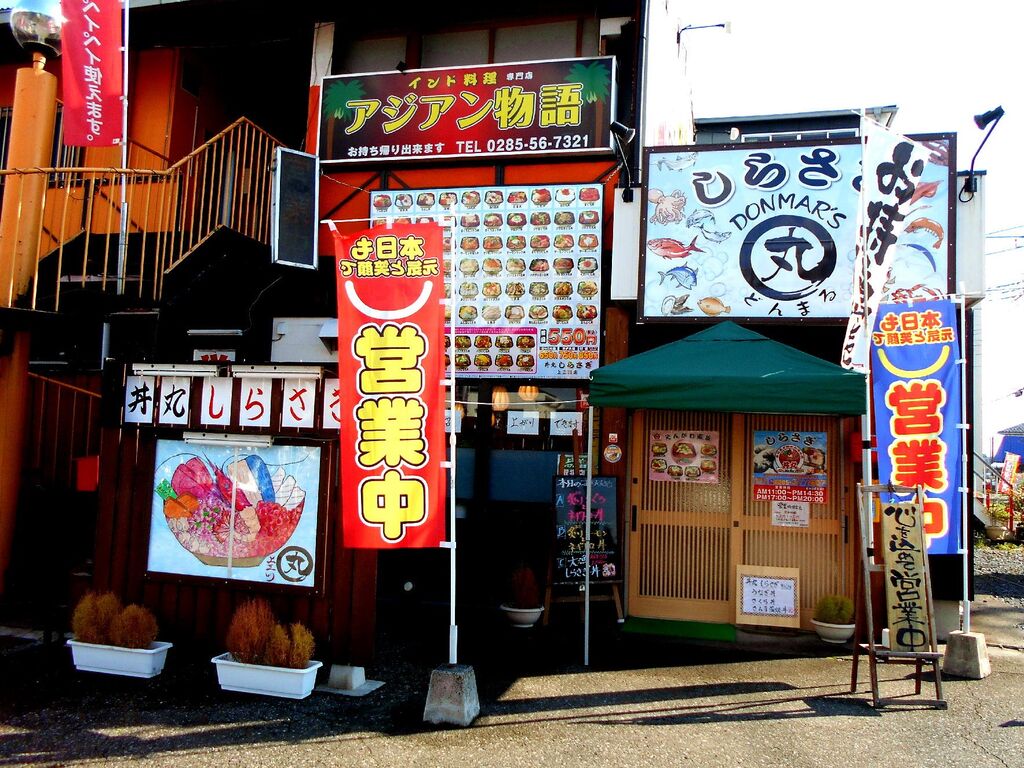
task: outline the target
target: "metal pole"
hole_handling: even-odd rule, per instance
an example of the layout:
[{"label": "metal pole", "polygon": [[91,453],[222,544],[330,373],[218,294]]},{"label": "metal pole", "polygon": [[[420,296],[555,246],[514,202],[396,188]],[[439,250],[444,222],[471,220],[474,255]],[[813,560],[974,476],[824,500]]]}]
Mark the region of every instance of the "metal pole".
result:
[{"label": "metal pole", "polygon": [[969,597],[969,558],[968,554],[970,530],[969,521],[974,509],[969,509],[968,488],[967,403],[966,360],[965,352],[966,314],[966,300],[965,285],[961,281],[959,290],[960,312],[960,352],[958,363],[960,369],[961,401],[960,422],[959,426],[961,441],[961,473],[960,486],[962,511],[961,532],[962,578],[963,632],[971,632],[971,607]]},{"label": "metal pole", "polygon": [[[863,316],[864,349],[866,370],[865,391],[866,411],[861,420],[862,454],[862,479],[865,486],[873,484],[873,476],[871,446],[873,425],[872,420],[871,354],[870,350],[871,340],[871,317],[868,305],[867,264],[866,257],[858,260],[862,271],[861,277]],[[862,253],[866,242],[863,184],[858,204],[858,246]],[[866,154],[866,134],[864,126],[867,118],[863,109],[861,115],[861,135],[862,165]],[[867,534],[866,547],[873,547],[873,526],[869,521],[866,527]],[[865,513],[870,516],[873,514],[873,506],[869,504]]]},{"label": "metal pole", "polygon": [[584,538],[585,542],[586,564],[584,582],[584,666],[589,666],[590,607],[590,577],[591,555],[591,514],[593,467],[593,406],[588,405],[587,448],[585,526]]},{"label": "metal pole", "polygon": [[[450,555],[449,569],[450,573],[450,617],[449,640],[449,664],[457,664],[458,642],[458,628],[456,620],[456,474],[457,437],[455,428],[456,410],[456,396],[454,356],[455,346],[455,323],[458,316],[457,299],[458,293],[452,284],[449,294],[448,304],[450,312],[449,329],[449,347],[452,351],[453,361],[448,379],[449,391],[449,406],[451,417],[451,425],[449,435],[449,518],[450,531],[448,544]],[[450,223],[452,234],[452,242],[456,242],[455,220],[452,216]],[[450,260],[451,270],[454,275],[454,260]],[[451,278],[451,274],[444,277]]]},{"label": "metal pole", "polygon": [[[122,170],[128,169],[128,67],[129,35],[129,12],[130,0],[123,0],[123,24],[122,99],[121,165]],[[129,217],[127,195],[127,173],[121,173],[120,218],[117,273],[117,295],[123,295],[125,291],[127,238]]]}]

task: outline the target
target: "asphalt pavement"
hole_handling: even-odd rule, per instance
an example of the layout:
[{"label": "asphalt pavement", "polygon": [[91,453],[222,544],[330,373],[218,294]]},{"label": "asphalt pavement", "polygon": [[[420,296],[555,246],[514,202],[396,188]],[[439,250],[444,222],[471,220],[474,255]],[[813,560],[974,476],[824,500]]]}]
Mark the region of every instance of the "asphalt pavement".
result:
[{"label": "asphalt pavement", "polygon": [[[365,671],[386,685],[362,699],[318,693],[301,702],[219,691],[208,655],[173,648],[163,675],[150,681],[75,672],[66,647],[9,643],[0,656],[0,765],[86,765],[129,761],[158,766],[506,766],[832,766],[872,766],[894,762],[910,766],[1024,766],[1024,652],[998,647],[991,649],[992,675],[979,681],[943,678],[947,710],[903,706],[874,710],[869,704],[866,662],[862,662],[860,691],[849,693],[851,658],[847,649],[800,642],[765,643],[775,651],[624,634],[613,622],[595,625],[590,669],[582,667],[579,634],[571,622],[532,632],[507,628],[496,622],[468,628],[466,645],[477,675],[483,713],[470,728],[436,727],[421,722],[430,669],[446,659],[444,625],[409,636],[383,625],[378,662]],[[883,696],[913,694],[908,666],[882,666]]]}]

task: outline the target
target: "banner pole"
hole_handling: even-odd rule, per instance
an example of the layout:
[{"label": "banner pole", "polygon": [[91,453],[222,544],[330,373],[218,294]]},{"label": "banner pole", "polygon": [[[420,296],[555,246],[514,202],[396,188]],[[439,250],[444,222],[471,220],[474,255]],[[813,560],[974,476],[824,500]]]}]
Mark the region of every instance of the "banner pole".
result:
[{"label": "banner pole", "polygon": [[[121,167],[124,172],[128,167],[128,75],[129,53],[129,12],[130,0],[123,0],[123,10],[122,111],[121,152]],[[117,295],[123,295],[125,291],[127,238],[128,228],[127,173],[121,173],[120,220],[118,248],[117,281]]]},{"label": "banner pole", "polygon": [[969,597],[969,568],[970,518],[974,513],[968,497],[968,476],[967,411],[967,391],[965,342],[966,326],[966,299],[965,284],[961,281],[959,286],[960,314],[960,332],[959,336],[960,352],[958,362],[960,369],[961,398],[960,409],[961,462],[960,494],[961,498],[961,528],[962,581],[963,630],[966,634],[971,632],[971,605]]},{"label": "banner pole", "polygon": [[586,560],[584,583],[584,666],[589,666],[590,616],[590,577],[591,555],[591,513],[593,469],[593,406],[588,403],[587,414],[588,421],[587,428],[587,467],[586,471],[587,485],[585,505],[585,531],[584,535]]},{"label": "banner pole", "polygon": [[[871,338],[870,315],[868,303],[868,279],[866,254],[863,253],[866,242],[866,219],[864,210],[865,198],[865,185],[862,179],[861,189],[858,201],[858,246],[864,257],[857,260],[861,279],[865,364],[866,368],[865,385],[865,413],[861,420],[862,481],[865,486],[873,484],[872,454],[871,450],[873,425],[871,416],[872,410],[871,353]],[[861,115],[861,146],[862,168],[866,152],[867,141],[866,132],[866,113],[862,108]],[[873,526],[870,520],[866,520],[863,530],[867,531],[867,547],[873,547]],[[874,509],[870,507],[865,514],[870,514]]]},{"label": "banner pole", "polygon": [[[457,510],[456,485],[456,461],[457,445],[456,422],[456,369],[453,361],[448,378],[449,392],[449,408],[451,421],[449,435],[449,525],[450,529],[448,545],[449,549],[450,595],[449,664],[458,664],[458,629],[456,617],[456,532]],[[449,309],[448,336],[449,346],[454,356],[455,344],[458,293],[452,285],[449,294],[448,305]],[[452,243],[457,239],[456,220],[453,215],[447,222],[451,231]],[[451,274],[445,274],[445,278],[452,284],[454,278],[454,259],[449,260]],[[442,267],[445,260],[442,254]]]}]

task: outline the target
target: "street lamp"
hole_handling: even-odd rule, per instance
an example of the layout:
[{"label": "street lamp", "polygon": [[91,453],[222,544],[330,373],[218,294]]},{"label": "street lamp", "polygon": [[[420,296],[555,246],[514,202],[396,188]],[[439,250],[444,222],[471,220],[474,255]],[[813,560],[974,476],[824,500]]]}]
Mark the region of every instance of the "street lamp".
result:
[{"label": "street lamp", "polygon": [[10,11],[10,26],[15,39],[21,47],[34,53],[40,54],[45,58],[55,58],[61,54],[61,28],[63,20],[59,3],[51,0],[23,0]]}]

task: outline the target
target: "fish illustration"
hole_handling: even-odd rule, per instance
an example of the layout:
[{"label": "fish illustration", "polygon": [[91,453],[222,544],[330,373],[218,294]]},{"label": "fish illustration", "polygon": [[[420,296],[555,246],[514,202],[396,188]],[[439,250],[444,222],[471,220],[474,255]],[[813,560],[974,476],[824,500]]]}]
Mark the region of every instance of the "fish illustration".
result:
[{"label": "fish illustration", "polygon": [[937,271],[937,266],[934,258],[929,249],[919,244],[913,243],[907,243],[906,247],[913,249],[923,254],[927,259],[932,267],[933,271]]},{"label": "fish illustration", "polygon": [[717,243],[721,243],[730,237],[732,233],[730,232],[722,232],[711,230],[707,228],[702,228],[701,230],[707,240]]},{"label": "fish illustration", "polygon": [[726,305],[717,297],[705,297],[697,302],[698,307],[707,315],[712,317],[724,313],[731,313],[731,307]]},{"label": "fish illustration", "polygon": [[682,171],[691,166],[697,161],[697,153],[690,153],[678,154],[671,158],[665,157],[659,157],[656,163],[659,170],[663,170]]},{"label": "fish illustration", "polygon": [[688,216],[686,222],[687,227],[699,229],[706,239],[716,243],[720,243],[727,239],[732,233],[717,231],[713,228],[716,224],[714,214],[706,209],[699,209]]},{"label": "fish illustration", "polygon": [[933,198],[936,194],[940,184],[937,180],[930,182],[922,182],[917,184],[914,192],[908,203],[909,206],[922,198]]},{"label": "fish illustration", "polygon": [[694,253],[703,253],[706,252],[696,246],[696,242],[697,236],[696,235],[688,246],[677,240],[670,238],[657,238],[650,240],[647,244],[649,249],[655,254],[669,259],[678,258],[684,258]]},{"label": "fish illustration", "polygon": [[664,272],[659,272],[660,278],[659,285],[663,284],[666,277],[670,277],[674,279],[678,287],[687,288],[692,288],[696,285],[697,279],[697,270],[687,265],[680,265]]},{"label": "fish illustration", "polygon": [[935,235],[938,239],[932,244],[932,248],[937,249],[942,245],[944,234],[943,227],[937,222],[931,219],[922,217],[914,220],[907,226],[905,231],[909,234],[921,230],[923,230]]},{"label": "fish illustration", "polygon": [[694,310],[686,305],[691,294],[687,294],[679,297],[671,296],[667,296],[663,302],[662,307],[662,313],[675,315],[689,313]]}]

